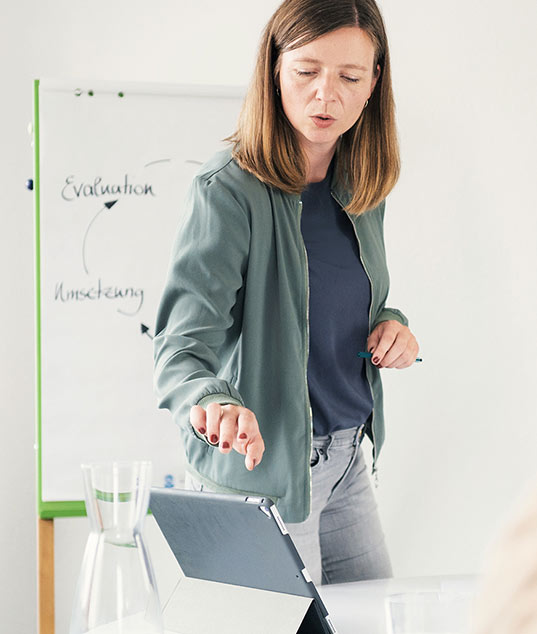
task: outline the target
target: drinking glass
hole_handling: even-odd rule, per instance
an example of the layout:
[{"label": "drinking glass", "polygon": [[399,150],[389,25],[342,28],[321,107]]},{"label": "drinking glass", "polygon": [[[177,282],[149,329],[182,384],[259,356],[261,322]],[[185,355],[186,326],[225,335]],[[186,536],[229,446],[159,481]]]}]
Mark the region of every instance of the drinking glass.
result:
[{"label": "drinking glass", "polygon": [[466,634],[468,630],[468,621],[470,613],[471,597],[465,594],[446,592],[431,592],[402,593],[388,596],[385,601],[386,610],[387,630],[388,634]]},{"label": "drinking glass", "polygon": [[70,634],[163,634],[162,614],[150,558],[142,536],[143,523],[148,510],[151,467],[151,463],[146,461],[98,463],[82,465],[87,515],[90,523],[90,530],[76,591],[70,627]]}]

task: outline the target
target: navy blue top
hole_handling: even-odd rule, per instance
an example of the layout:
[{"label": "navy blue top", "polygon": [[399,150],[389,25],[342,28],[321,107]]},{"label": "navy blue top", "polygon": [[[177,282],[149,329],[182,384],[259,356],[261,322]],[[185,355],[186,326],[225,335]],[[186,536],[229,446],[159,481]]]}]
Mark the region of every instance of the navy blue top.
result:
[{"label": "navy blue top", "polygon": [[358,426],[366,422],[371,413],[373,405],[370,388],[365,373],[365,361],[357,356],[358,351],[366,350],[371,293],[370,283],[361,263],[358,244],[351,221],[331,194],[330,187],[332,167],[322,182],[309,184],[302,194],[301,228],[308,256],[310,294],[309,299],[309,316],[310,342],[308,368],[308,384],[312,410],[314,435],[320,436],[329,434],[334,431]]}]

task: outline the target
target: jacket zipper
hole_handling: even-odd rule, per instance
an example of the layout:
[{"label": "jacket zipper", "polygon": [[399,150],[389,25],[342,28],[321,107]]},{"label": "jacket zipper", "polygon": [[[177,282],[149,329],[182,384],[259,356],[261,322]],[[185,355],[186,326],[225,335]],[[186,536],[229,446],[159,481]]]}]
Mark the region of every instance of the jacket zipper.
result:
[{"label": "jacket zipper", "polygon": [[[310,441],[306,453],[306,462],[307,474],[310,469],[311,454],[311,450],[313,438],[313,431],[312,410],[309,395],[309,391],[307,377],[307,369],[309,353],[309,296],[310,292],[309,287],[309,281],[308,258],[306,249],[301,230],[301,219],[303,204],[300,199],[298,207],[298,231],[302,244],[304,255],[304,270],[306,294],[306,311],[305,334],[304,371],[304,376],[306,391],[306,401],[308,414],[309,430],[309,437]],[[312,479],[310,473],[309,480],[309,490],[310,510],[311,512],[312,494]]]},{"label": "jacket zipper", "polygon": [[[362,250],[360,241],[356,227],[349,214],[341,203],[334,194],[335,193],[331,192],[332,196],[345,212],[353,228],[359,249],[359,257],[363,268],[369,281],[371,289],[371,299],[369,309],[368,317],[369,333],[371,330],[371,323],[374,287],[372,279],[365,265],[362,255]],[[372,474],[375,479],[375,485],[378,486],[378,477],[376,463],[376,445],[374,427],[374,404],[371,412],[372,418],[372,423],[371,428],[373,439],[373,457]],[[371,397],[373,393],[372,387],[366,370],[366,378],[369,386]]]}]

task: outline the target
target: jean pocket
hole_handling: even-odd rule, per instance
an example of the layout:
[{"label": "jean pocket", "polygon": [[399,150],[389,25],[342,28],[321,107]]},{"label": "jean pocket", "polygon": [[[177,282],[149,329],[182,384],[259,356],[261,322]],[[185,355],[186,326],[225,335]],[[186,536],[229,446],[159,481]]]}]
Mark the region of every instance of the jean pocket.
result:
[{"label": "jean pocket", "polygon": [[310,460],[310,468],[312,468],[318,464],[320,459],[320,455],[319,451],[316,447],[312,447],[312,454]]}]

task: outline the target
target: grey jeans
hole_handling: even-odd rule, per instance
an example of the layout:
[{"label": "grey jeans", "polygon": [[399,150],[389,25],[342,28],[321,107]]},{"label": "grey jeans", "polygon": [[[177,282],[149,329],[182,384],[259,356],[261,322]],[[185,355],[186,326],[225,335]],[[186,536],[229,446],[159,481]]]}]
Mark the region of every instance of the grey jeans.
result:
[{"label": "grey jeans", "polygon": [[375,499],[360,444],[363,428],[337,431],[328,436],[313,438],[311,466],[312,470],[312,512],[305,522],[294,524],[286,524],[290,534],[315,583],[335,583],[392,577],[391,564],[379,518]]},{"label": "grey jeans", "polygon": [[[289,533],[315,584],[324,584],[392,577],[392,569],[377,511],[377,507],[360,444],[362,430],[354,428],[335,432],[328,436],[314,437],[311,462],[312,474],[312,511],[307,520],[301,523],[286,523]],[[196,490],[209,490],[187,473],[185,488]]]}]

